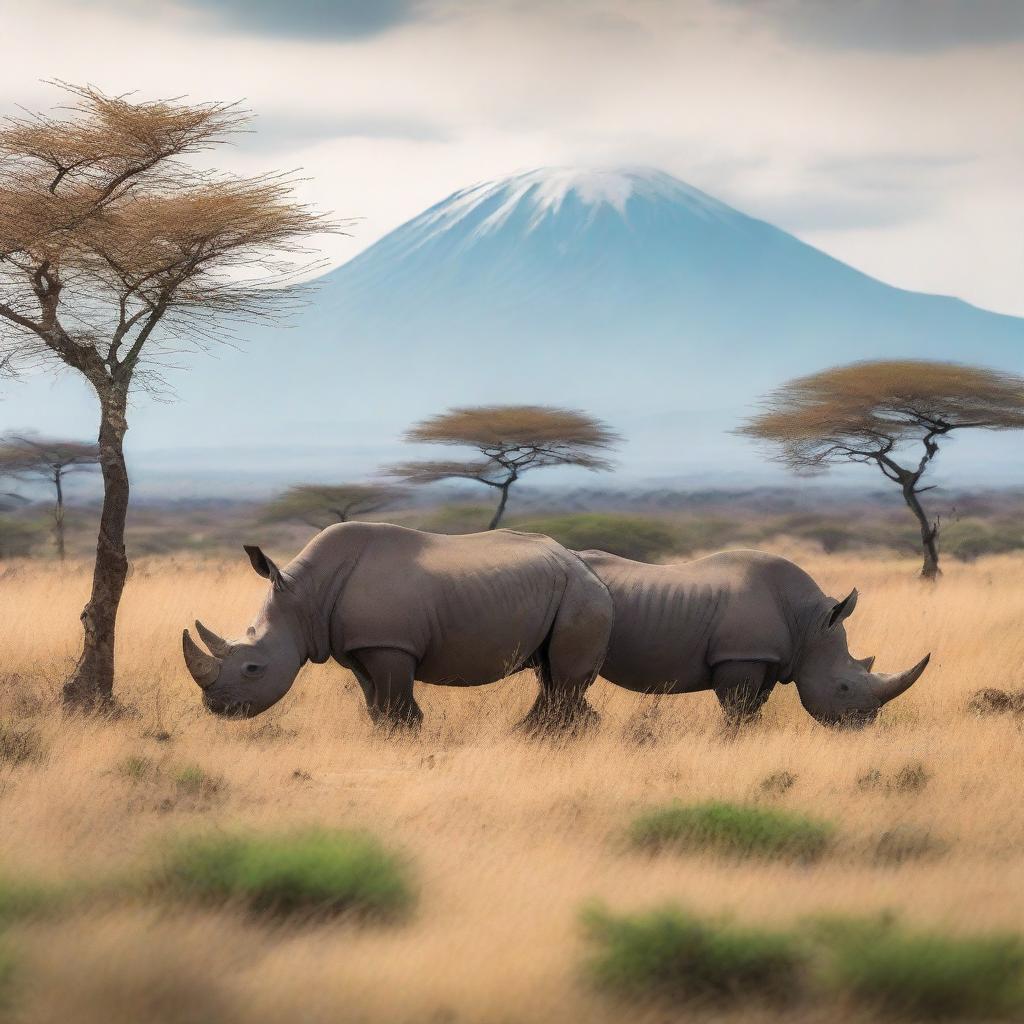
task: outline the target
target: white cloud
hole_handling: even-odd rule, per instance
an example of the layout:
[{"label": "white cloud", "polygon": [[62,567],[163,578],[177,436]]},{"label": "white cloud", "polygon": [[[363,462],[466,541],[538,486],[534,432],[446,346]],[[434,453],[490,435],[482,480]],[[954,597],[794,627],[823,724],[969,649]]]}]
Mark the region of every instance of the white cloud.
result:
[{"label": "white cloud", "polygon": [[0,108],[48,104],[55,95],[38,81],[52,76],[150,96],[188,94],[197,99],[241,98],[266,119],[266,137],[217,156],[236,170],[302,166],[304,196],[344,216],[360,216],[356,238],[327,240],[328,256],[339,262],[431,202],[474,181],[544,164],[654,164],[747,211],[767,217],[856,266],[900,285],[954,294],[994,308],[1024,314],[1024,264],[1018,190],[1024,166],[1017,100],[1024,84],[1024,45],[950,46],[927,52],[811,45],[733,2],[648,0],[541,3],[525,0],[480,4],[442,0],[425,16],[358,39],[307,39],[202,31],[196,20],[165,4],[160,16],[133,13],[127,5],[93,6],[55,0],[5,12],[6,58],[0,68]]}]

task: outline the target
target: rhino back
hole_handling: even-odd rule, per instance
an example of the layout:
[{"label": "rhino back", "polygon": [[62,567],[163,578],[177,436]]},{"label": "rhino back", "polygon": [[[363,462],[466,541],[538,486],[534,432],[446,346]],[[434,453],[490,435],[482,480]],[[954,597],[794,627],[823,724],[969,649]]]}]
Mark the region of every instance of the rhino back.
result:
[{"label": "rhino back", "polygon": [[730,551],[679,564],[657,565],[635,562],[602,552],[580,552],[581,557],[606,584],[613,597],[615,616],[611,645],[602,674],[612,682],[640,692],[687,692],[710,688],[712,666],[729,660],[786,662],[793,648],[793,625],[788,608],[787,589],[803,591],[803,583],[794,587],[792,570],[808,578],[791,563],[758,552]]},{"label": "rhino back", "polygon": [[390,526],[370,536],[347,579],[332,616],[332,648],[342,653],[364,647],[391,647],[407,651],[417,659],[419,680],[473,685],[498,680],[521,666],[542,644],[549,631],[575,559],[548,538],[504,531],[462,536],[432,535]]}]

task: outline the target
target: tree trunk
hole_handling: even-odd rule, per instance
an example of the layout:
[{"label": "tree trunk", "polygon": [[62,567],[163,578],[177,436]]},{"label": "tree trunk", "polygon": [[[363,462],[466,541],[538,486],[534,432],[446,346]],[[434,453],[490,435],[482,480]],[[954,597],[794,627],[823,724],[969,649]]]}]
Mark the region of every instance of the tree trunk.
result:
[{"label": "tree trunk", "polygon": [[62,469],[58,466],[54,472],[54,480],[56,495],[56,499],[54,511],[54,529],[57,551],[59,560],[63,564],[66,559],[64,521],[64,509],[62,479]]},{"label": "tree trunk", "polygon": [[941,573],[939,566],[939,558],[937,538],[938,534],[938,524],[930,522],[912,486],[905,486],[903,490],[905,501],[918,522],[921,535],[923,554],[923,561],[921,576],[928,580],[935,580]]},{"label": "tree trunk", "polygon": [[84,632],[83,650],[73,674],[64,684],[63,695],[65,705],[81,708],[95,708],[111,703],[113,691],[115,630],[117,614],[128,571],[124,537],[129,497],[129,481],[123,451],[123,441],[126,430],[126,389],[113,384],[108,392],[101,394],[101,422],[99,434],[99,455],[104,491],[91,596],[81,615]]},{"label": "tree trunk", "polygon": [[488,530],[493,530],[498,527],[503,517],[507,503],[510,486],[513,481],[509,480],[500,487],[501,495],[500,499],[494,514],[488,526]]}]

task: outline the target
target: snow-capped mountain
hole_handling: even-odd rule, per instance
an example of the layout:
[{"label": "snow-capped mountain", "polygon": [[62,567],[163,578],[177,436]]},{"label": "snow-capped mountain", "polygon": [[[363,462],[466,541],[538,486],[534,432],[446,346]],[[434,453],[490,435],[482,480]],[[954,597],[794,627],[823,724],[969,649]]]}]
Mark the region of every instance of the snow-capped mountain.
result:
[{"label": "snow-capped mountain", "polygon": [[[747,216],[668,175],[644,168],[589,172],[548,168],[462,189],[397,229],[320,281],[319,292],[292,330],[255,330],[238,352],[224,350],[214,362],[197,355],[172,381],[179,403],[139,407],[131,433],[135,449],[225,446],[252,451],[253,466],[285,463],[288,448],[324,448],[322,477],[364,472],[401,450],[397,437],[414,420],[457,403],[540,402],[580,407],[608,420],[631,440],[622,465],[637,475],[757,467],[757,452],[729,433],[763,391],[797,374],[865,358],[900,356],[971,361],[1024,372],[1024,321],[984,311],[952,298],[912,293],[874,280],[762,221]],[[0,414],[11,427],[32,421],[11,417],[23,403],[16,390]],[[93,417],[76,412],[74,433],[89,434]]]}]

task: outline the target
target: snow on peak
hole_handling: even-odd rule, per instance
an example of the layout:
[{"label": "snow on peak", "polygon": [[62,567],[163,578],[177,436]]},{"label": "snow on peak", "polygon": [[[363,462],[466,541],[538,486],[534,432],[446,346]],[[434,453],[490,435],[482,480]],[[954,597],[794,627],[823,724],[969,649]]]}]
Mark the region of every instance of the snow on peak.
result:
[{"label": "snow on peak", "polygon": [[[424,231],[416,247],[471,218],[473,222],[468,242],[492,233],[502,227],[517,209],[525,208],[528,212],[526,231],[531,233],[547,216],[556,215],[570,196],[594,211],[607,205],[626,218],[628,203],[633,197],[682,203],[693,213],[704,218],[719,217],[733,212],[706,194],[663,172],[645,168],[589,169],[556,167],[531,170],[505,179],[483,182],[457,192],[419,218],[418,227]],[[472,217],[486,208],[488,212],[482,217]]]}]

